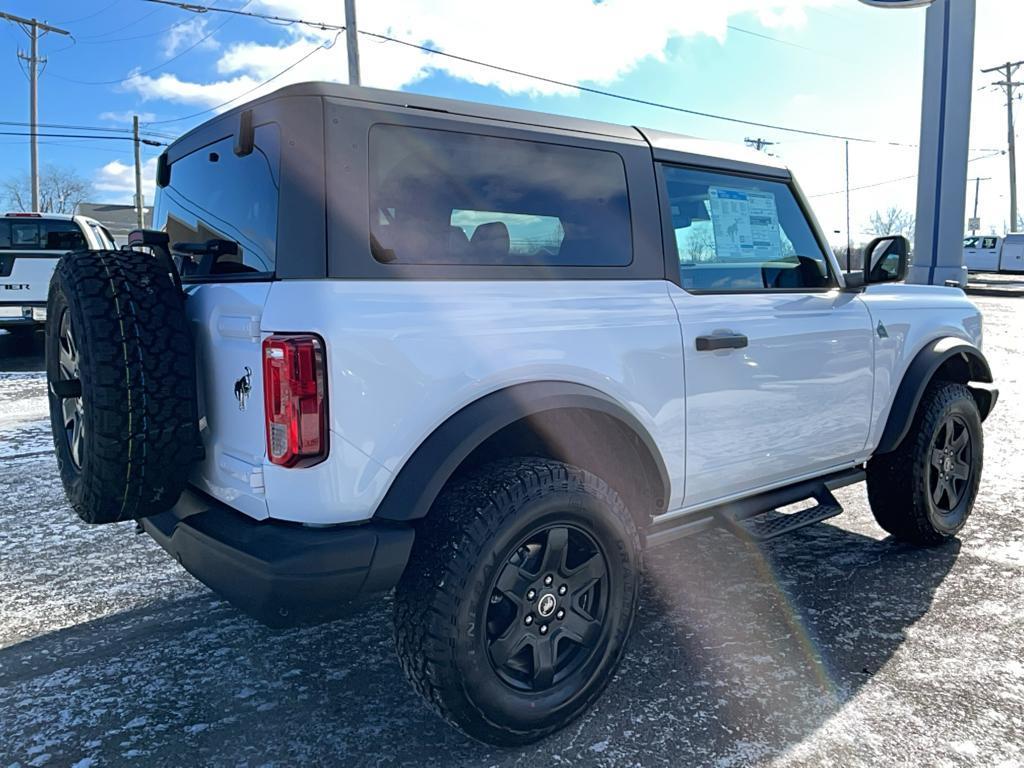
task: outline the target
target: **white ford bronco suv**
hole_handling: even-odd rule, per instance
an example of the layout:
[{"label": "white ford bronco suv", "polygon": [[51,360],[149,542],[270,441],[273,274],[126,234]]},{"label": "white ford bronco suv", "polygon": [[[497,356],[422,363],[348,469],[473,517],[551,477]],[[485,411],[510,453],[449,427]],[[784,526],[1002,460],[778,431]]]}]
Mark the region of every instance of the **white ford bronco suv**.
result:
[{"label": "white ford bronco suv", "polygon": [[29,333],[44,326],[48,284],[59,259],[66,251],[82,249],[113,249],[115,245],[109,231],[97,221],[88,217],[49,213],[15,212],[0,215],[0,329],[19,334]]},{"label": "white ford bronco suv", "polygon": [[[865,480],[876,520],[893,536],[918,545],[938,545],[958,533],[970,514],[982,473],[982,422],[996,404],[978,310],[958,288],[901,284],[909,244],[901,237],[880,238],[869,247],[866,270],[844,275],[790,172],[767,155],[655,131],[387,91],[314,83],[290,86],[212,119],[175,141],[159,160],[154,229],[132,232],[129,249],[64,256],[49,287],[47,361],[55,449],[65,490],[75,511],[93,523],[135,520],[186,569],[240,608],[274,626],[331,619],[367,597],[395,590],[395,636],[402,668],[430,706],[469,735],[496,744],[529,743],[565,725],[595,701],[621,658],[637,609],[643,549],[721,525],[756,542],[838,515],[833,489]],[[776,511],[812,499],[800,512]]]}]

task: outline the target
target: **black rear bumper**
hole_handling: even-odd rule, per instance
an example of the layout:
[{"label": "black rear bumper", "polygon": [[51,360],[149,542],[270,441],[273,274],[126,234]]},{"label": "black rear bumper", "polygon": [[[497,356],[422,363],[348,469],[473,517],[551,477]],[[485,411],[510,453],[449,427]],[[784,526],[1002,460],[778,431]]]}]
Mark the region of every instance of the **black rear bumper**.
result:
[{"label": "black rear bumper", "polygon": [[256,520],[190,488],[170,511],[142,519],[142,527],[192,575],[247,613],[269,625],[277,627],[328,620],[345,614],[363,597],[387,591],[396,585],[408,560],[415,533],[410,526],[371,522],[357,525],[314,528],[280,521]]}]

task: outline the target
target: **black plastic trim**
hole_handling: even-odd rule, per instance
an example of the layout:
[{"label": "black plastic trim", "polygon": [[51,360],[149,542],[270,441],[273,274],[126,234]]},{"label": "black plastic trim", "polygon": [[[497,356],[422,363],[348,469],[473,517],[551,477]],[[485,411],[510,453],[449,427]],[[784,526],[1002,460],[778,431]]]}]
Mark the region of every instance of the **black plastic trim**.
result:
[{"label": "black plastic trim", "polygon": [[331,620],[350,611],[360,598],[387,591],[396,585],[408,560],[414,537],[413,527],[377,521],[364,524],[314,527],[274,520],[255,520],[196,490],[187,489],[172,510],[141,520],[142,527],[190,573],[237,607],[272,627]]},{"label": "black plastic trim", "polygon": [[864,470],[858,466],[799,482],[747,497],[705,508],[660,523],[656,520],[646,537],[647,547],[654,547],[719,526],[724,517],[739,522],[763,513],[849,485],[863,481],[866,476]]},{"label": "black plastic trim", "polygon": [[[940,367],[953,357],[962,356],[970,372],[970,381],[992,383],[993,379],[989,365],[983,354],[970,343],[954,337],[944,337],[931,342],[918,352],[908,367],[899,386],[889,413],[885,429],[875,452],[881,454],[895,450],[909,432],[919,404],[928,385]],[[989,406],[994,405],[993,397]],[[988,415],[985,411],[982,418]]]},{"label": "black plastic trim", "polygon": [[641,423],[613,399],[593,388],[569,382],[548,381],[518,384],[482,397],[451,416],[423,441],[401,469],[375,513],[375,519],[409,521],[424,518],[444,486],[465,459],[486,440],[503,428],[523,418],[566,408],[590,410],[613,417],[630,429],[641,441],[655,462],[662,485],[652,495],[660,499],[667,499],[670,486],[669,477],[657,445]]}]

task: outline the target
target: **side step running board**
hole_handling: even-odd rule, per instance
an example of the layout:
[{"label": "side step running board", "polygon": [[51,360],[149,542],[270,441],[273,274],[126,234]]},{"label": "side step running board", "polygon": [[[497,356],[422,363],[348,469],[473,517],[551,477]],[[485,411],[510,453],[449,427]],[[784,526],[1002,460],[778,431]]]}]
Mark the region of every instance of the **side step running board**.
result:
[{"label": "side step running board", "polygon": [[[667,520],[658,521],[647,531],[647,547],[654,547],[716,527],[723,527],[748,541],[764,541],[835,516],[844,510],[832,494],[835,489],[863,481],[866,473],[860,466],[852,468],[719,505],[674,516]],[[793,513],[779,513],[778,509],[813,498],[817,502],[815,506]]]},{"label": "side step running board", "polygon": [[817,504],[811,507],[792,513],[781,513],[774,509],[748,516],[731,514],[727,508],[717,514],[721,525],[741,539],[754,542],[767,541],[796,530],[834,517],[842,513],[843,508],[828,489],[821,485],[820,490],[815,492],[813,496]]}]

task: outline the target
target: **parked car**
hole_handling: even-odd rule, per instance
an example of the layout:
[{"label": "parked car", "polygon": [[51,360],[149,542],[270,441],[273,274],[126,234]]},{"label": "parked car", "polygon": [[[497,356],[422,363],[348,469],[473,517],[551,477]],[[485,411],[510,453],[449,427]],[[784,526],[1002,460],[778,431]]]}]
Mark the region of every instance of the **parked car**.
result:
[{"label": "parked car", "polygon": [[1002,237],[994,235],[979,235],[969,236],[964,239],[964,262],[969,271],[996,272],[1017,272],[1024,273],[1024,234],[1011,233]]},{"label": "parked car", "polygon": [[46,318],[47,289],[54,269],[61,255],[71,250],[86,249],[111,249],[115,247],[113,240],[99,222],[85,217],[45,213],[8,213],[0,217],[0,328],[15,333],[28,333],[41,328]]},{"label": "parked car", "polygon": [[[189,571],[237,606],[273,626],[325,620],[393,588],[397,653],[410,682],[436,712],[475,738],[500,745],[532,742],[568,724],[598,698],[624,653],[639,599],[644,549],[720,526],[757,543],[840,514],[833,489],[866,480],[873,515],[892,536],[919,546],[941,544],[957,534],[971,513],[983,469],[983,422],[998,397],[982,348],[982,316],[959,288],[901,284],[909,245],[903,237],[879,238],[868,247],[867,269],[844,275],[791,172],[766,154],[655,131],[387,91],[316,83],[291,86],[212,119],[175,141],[159,159],[154,229],[131,233],[132,251],[69,254],[61,260],[49,296],[47,366],[56,455],[67,496],[83,520],[100,523],[134,520]],[[776,511],[805,499],[813,502],[794,514]]]}]

